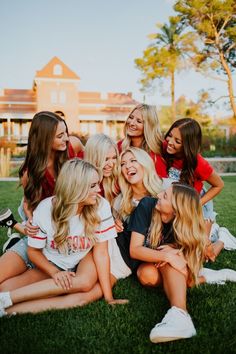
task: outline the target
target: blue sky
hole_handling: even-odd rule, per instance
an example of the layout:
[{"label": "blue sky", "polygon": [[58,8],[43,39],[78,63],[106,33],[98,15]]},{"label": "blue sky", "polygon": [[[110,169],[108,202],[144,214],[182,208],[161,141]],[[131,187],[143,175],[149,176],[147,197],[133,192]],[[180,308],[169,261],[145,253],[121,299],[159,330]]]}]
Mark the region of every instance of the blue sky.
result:
[{"label": "blue sky", "polygon": [[[141,86],[138,82],[141,76],[140,71],[135,68],[134,59],[142,56],[142,51],[151,43],[147,37],[151,33],[155,33],[156,29],[155,24],[159,22],[163,23],[168,21],[168,17],[173,14],[172,6],[173,0],[66,0],[0,0],[0,22],[1,44],[0,67],[0,88],[31,88],[36,70],[40,70],[53,56],[57,56],[81,77],[80,90],[108,92],[132,92],[135,99],[142,100],[143,95],[140,91]],[[178,77],[176,85],[177,98],[183,94],[192,99],[196,99],[198,90],[214,88],[215,97],[226,94],[226,84],[196,74],[184,72]],[[158,85],[154,93],[146,96],[146,102],[158,105],[169,103],[171,99],[168,95],[168,82],[166,81],[163,92]],[[216,108],[213,113],[217,114]]]}]

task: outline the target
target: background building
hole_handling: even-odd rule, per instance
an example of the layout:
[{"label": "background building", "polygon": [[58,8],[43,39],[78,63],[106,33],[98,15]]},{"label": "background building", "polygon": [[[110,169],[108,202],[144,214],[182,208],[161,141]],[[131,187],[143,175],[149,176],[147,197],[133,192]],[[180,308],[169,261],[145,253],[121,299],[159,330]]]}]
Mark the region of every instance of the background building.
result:
[{"label": "background building", "polygon": [[129,112],[137,102],[132,98],[132,94],[116,93],[86,92],[80,91],[79,86],[80,78],[58,58],[54,57],[42,70],[37,71],[33,83],[33,88],[28,90],[22,89],[4,89],[0,90],[0,138],[16,143],[18,146],[26,144],[31,121],[35,113],[43,110],[47,110],[60,113],[65,119],[68,125],[70,133],[74,133],[85,136],[94,134],[98,132],[103,132],[115,138],[121,137],[122,133],[123,124]]}]

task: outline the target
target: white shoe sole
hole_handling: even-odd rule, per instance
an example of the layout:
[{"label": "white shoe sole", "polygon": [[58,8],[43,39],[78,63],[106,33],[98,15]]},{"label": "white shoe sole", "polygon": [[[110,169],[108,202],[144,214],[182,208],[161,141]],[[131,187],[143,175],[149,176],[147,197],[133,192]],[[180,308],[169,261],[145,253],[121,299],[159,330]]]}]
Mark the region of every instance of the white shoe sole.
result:
[{"label": "white shoe sole", "polygon": [[191,338],[197,334],[193,334],[193,335],[185,337],[180,336],[178,337],[169,337],[161,336],[155,337],[156,336],[151,337],[150,335],[150,341],[153,343],[159,343],[173,341],[184,339],[188,339]]}]

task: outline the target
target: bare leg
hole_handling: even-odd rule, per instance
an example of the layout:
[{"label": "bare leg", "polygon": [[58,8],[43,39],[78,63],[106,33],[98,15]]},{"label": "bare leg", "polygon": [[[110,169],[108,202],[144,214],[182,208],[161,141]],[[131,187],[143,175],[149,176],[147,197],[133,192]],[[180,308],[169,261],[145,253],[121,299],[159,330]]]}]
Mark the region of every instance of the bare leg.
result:
[{"label": "bare leg", "polygon": [[162,282],[162,278],[160,273],[153,263],[142,263],[139,267],[137,271],[137,275],[138,279],[142,285],[147,286],[154,287],[159,286]]},{"label": "bare leg", "polygon": [[220,253],[223,248],[224,250],[224,243],[221,241],[217,241],[212,244],[212,245],[214,252],[215,256],[217,257]]},{"label": "bare leg", "polygon": [[[17,313],[36,313],[52,309],[63,309],[75,307],[79,306],[83,306],[99,299],[102,297],[102,290],[99,283],[96,283],[94,287],[90,291],[86,292],[82,292],[73,294],[59,296],[46,299],[34,300],[20,303],[12,306],[5,311],[9,314],[16,312]],[[111,281],[112,287],[117,282],[116,278],[111,274]]]},{"label": "bare leg", "polygon": [[0,284],[4,282],[6,280],[13,277],[18,275],[21,274],[27,270],[27,267],[24,261],[17,253],[12,251],[9,251],[5,253],[0,257]]},{"label": "bare leg", "polygon": [[56,296],[68,293],[73,293],[83,291],[89,291],[95,284],[97,280],[97,274],[95,265],[93,259],[91,251],[81,262],[78,267],[76,272],[76,276],[72,278],[72,289],[66,290],[61,287],[57,286],[52,278],[46,279],[39,282],[16,289],[10,292],[11,299],[14,304],[24,301],[27,301],[42,298]]},{"label": "bare leg", "polygon": [[187,288],[186,279],[183,274],[178,271],[172,267],[168,264],[164,265],[164,266],[159,268],[160,271],[162,275],[163,280],[164,290],[170,303],[171,307],[175,306],[184,310],[187,311],[186,306],[186,294]]},{"label": "bare leg", "polygon": [[38,282],[45,279],[47,279],[50,277],[45,273],[43,272],[38,269],[27,269],[25,272],[15,277],[13,277],[7,280],[0,285],[0,291],[11,291],[25,286],[34,283]]}]

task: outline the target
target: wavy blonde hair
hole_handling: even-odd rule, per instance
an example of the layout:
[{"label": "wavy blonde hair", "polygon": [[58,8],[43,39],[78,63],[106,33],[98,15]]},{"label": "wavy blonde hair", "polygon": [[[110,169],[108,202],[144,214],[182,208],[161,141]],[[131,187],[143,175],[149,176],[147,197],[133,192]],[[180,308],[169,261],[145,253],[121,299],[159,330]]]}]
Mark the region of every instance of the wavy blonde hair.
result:
[{"label": "wavy blonde hair", "polygon": [[[147,152],[139,148],[133,147],[129,147],[121,153],[120,157],[120,164],[121,162],[123,156],[129,152],[132,154],[137,161],[143,168],[144,173],[143,178],[143,185],[147,191],[147,195],[154,196],[152,197],[157,197],[157,195],[162,189],[162,182],[156,173],[154,163],[152,159]],[[119,184],[122,195],[122,199],[119,213],[121,217],[125,217],[131,214],[134,208],[132,201],[133,195],[132,185],[126,181],[121,171],[121,163],[119,166]]]},{"label": "wavy blonde hair", "polygon": [[[205,224],[202,212],[202,208],[199,195],[194,188],[184,184],[176,183],[172,183],[172,205],[174,213],[173,226],[173,230],[176,243],[176,246],[182,251],[187,263],[190,273],[190,277],[197,285],[198,281],[198,274],[204,262],[204,252],[206,245],[206,233]],[[155,248],[159,246],[162,230],[161,214],[155,208],[153,212],[152,221],[150,229],[150,243],[153,248]]]},{"label": "wavy blonde hair", "polygon": [[103,177],[103,167],[105,166],[107,154],[110,148],[113,147],[116,153],[117,158],[118,160],[118,151],[116,143],[108,136],[102,133],[91,136],[85,146],[84,155],[84,159],[94,165],[97,169],[99,173],[104,191],[104,197],[112,204],[114,197],[118,194],[119,190],[117,181],[118,177],[118,171],[117,173],[118,165],[118,161],[115,165],[113,169],[111,177]]},{"label": "wavy blonde hair", "polygon": [[[66,162],[63,166],[56,182],[55,191],[55,201],[52,210],[52,218],[55,229],[54,239],[60,251],[64,253],[68,253],[67,242],[67,237],[69,234],[69,222],[71,218],[77,214],[79,205],[85,201],[90,191],[93,175],[97,170],[93,165],[78,158],[74,158]],[[84,205],[80,217],[82,220],[84,227],[84,233],[90,240],[93,245],[96,241],[95,230],[100,223],[100,219],[97,212],[100,198],[97,198],[96,205]]]},{"label": "wavy blonde hair", "polygon": [[[144,135],[142,144],[141,148],[145,150],[148,154],[151,151],[157,154],[161,154],[162,139],[162,135],[156,106],[152,105],[143,104],[139,104],[129,113],[129,117],[136,109],[140,111],[142,115],[144,126]],[[124,126],[124,133],[125,137],[122,143],[122,150],[124,150],[130,146],[131,146],[131,139],[127,133],[127,123],[128,117]]]}]

